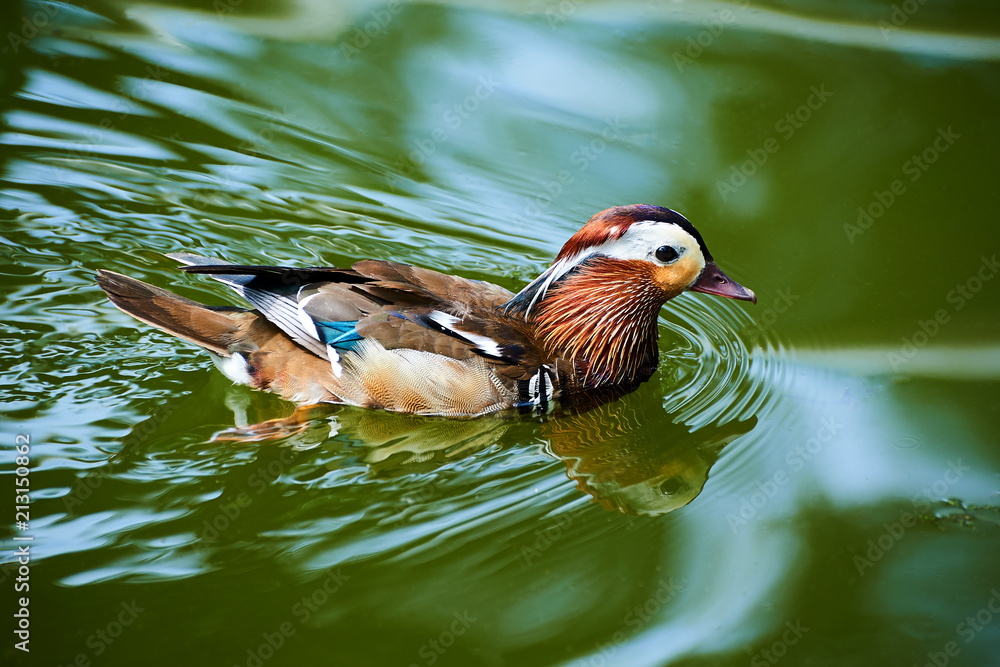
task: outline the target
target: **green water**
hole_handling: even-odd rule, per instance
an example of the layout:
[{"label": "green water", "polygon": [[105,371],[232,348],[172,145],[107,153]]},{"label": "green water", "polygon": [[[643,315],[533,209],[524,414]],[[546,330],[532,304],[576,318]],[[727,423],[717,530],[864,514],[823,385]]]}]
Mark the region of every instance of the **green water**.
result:
[{"label": "green water", "polygon": [[[893,665],[1000,665],[1000,335],[999,266],[1000,16],[989,2],[649,2],[329,3],[306,0],[208,0],[170,3],[3,3],[0,139],[0,305],[3,627],[0,663],[22,665]],[[250,264],[347,265],[362,257],[388,258],[519,288],[547,266],[566,238],[594,212],[635,201],[676,207],[698,226],[723,270],[761,296],[757,306],[686,294],[661,312],[661,370],[635,393],[592,411],[541,418],[447,421],[333,407],[312,417],[302,432],[260,442],[225,438],[241,428],[287,415],[292,405],[229,384],[201,351],[115,311],[92,281],[97,267],[120,271],[211,304],[237,303],[223,285],[180,273],[162,254],[185,249]],[[26,530],[15,526],[16,435],[30,437],[30,518]],[[13,615],[29,597],[30,654],[15,649]],[[30,545],[28,592],[18,592],[17,547]]]}]

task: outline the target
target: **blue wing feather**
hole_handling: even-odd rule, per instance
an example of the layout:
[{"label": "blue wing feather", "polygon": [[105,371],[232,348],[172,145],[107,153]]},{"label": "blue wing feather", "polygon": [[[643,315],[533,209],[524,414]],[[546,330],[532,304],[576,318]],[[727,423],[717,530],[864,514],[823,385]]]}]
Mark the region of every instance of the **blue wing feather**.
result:
[{"label": "blue wing feather", "polygon": [[330,345],[339,350],[352,350],[356,347],[357,343],[364,338],[357,333],[356,326],[359,321],[316,321],[315,324],[325,345]]}]

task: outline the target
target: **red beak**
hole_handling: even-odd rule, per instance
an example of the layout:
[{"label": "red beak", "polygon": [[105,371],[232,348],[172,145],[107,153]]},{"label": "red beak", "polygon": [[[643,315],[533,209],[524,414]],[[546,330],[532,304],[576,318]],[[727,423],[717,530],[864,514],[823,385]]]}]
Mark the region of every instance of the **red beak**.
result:
[{"label": "red beak", "polygon": [[749,301],[756,304],[757,300],[755,293],[751,290],[734,281],[719,269],[715,263],[710,261],[706,263],[704,270],[699,277],[688,289],[729,298]]}]

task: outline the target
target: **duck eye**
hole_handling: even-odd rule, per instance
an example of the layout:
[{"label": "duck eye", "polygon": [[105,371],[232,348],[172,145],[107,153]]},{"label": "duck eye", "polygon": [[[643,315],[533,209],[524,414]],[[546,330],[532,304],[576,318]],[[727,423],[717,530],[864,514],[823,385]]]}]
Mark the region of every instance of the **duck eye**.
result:
[{"label": "duck eye", "polygon": [[655,256],[657,260],[663,263],[670,263],[678,259],[679,255],[678,251],[673,246],[665,245],[658,248],[655,252]]}]

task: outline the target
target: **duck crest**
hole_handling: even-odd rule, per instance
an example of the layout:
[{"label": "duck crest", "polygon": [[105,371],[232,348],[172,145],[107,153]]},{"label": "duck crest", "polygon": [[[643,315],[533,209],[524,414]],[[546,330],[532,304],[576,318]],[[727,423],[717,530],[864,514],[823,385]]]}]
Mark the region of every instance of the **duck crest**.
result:
[{"label": "duck crest", "polygon": [[632,220],[624,220],[618,215],[608,215],[598,214],[592,218],[564,244],[556,258],[555,262],[578,257],[587,252],[618,240],[626,233],[633,222]]},{"label": "duck crest", "polygon": [[527,320],[537,303],[557,284],[579,269],[588,256],[598,252],[603,247],[620,239],[628,230],[633,221],[623,219],[613,208],[594,216],[564,244],[551,266],[510,300],[504,307],[505,314],[522,316]]},{"label": "duck crest", "polygon": [[570,276],[590,257],[600,255],[613,248],[633,227],[661,223],[675,226],[691,236],[697,244],[705,260],[712,261],[712,257],[700,234],[684,216],[668,208],[638,204],[610,208],[596,214],[564,244],[551,266],[503,306],[505,314],[518,315],[527,320],[539,302],[544,299],[548,291],[564,279]]}]

